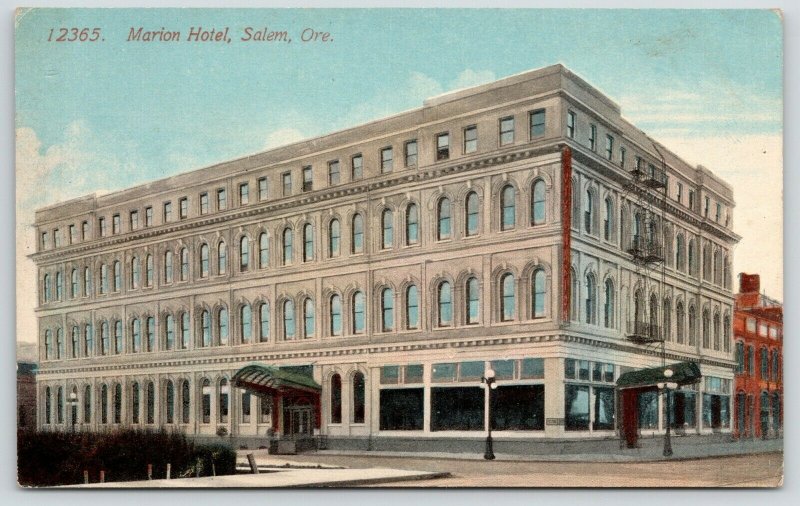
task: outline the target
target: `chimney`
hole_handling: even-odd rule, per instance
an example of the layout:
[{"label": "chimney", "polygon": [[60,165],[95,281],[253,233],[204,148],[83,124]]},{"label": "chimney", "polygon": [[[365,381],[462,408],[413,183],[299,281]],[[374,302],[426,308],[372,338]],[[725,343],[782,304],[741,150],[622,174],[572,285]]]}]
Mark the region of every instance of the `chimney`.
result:
[{"label": "chimney", "polygon": [[760,276],[757,274],[752,274],[740,273],[740,286],[739,293],[758,293],[760,290]]}]

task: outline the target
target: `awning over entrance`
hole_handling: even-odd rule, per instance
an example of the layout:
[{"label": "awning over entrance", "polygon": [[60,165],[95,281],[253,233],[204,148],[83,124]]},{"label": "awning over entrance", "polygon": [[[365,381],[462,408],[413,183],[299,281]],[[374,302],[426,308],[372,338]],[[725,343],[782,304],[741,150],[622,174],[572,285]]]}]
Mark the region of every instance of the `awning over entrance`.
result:
[{"label": "awning over entrance", "polygon": [[232,380],[233,386],[252,390],[279,393],[295,392],[299,391],[319,394],[323,387],[316,383],[312,377],[302,374],[260,364],[250,364],[237,371]]},{"label": "awning over entrance", "polygon": [[[620,376],[617,382],[618,388],[639,388],[651,386],[655,386],[659,383],[668,382],[676,383],[680,386],[699,382],[702,376],[698,364],[691,362],[682,362],[660,367],[637,370],[625,373]],[[673,371],[673,375],[669,379],[664,375],[664,371],[669,368]]]}]

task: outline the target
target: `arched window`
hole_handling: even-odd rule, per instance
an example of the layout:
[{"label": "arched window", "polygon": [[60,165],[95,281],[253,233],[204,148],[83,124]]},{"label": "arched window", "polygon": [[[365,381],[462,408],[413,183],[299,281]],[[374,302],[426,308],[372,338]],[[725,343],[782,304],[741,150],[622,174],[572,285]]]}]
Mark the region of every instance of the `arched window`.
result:
[{"label": "arched window", "polygon": [[286,300],[283,305],[283,314],[284,340],[291,340],[295,338],[295,310],[293,301],[290,300]]},{"label": "arched window", "polygon": [[390,288],[384,288],[381,293],[381,330],[384,332],[388,332],[394,330],[394,299],[393,290]]},{"label": "arched window", "polygon": [[260,312],[260,342],[268,342],[270,333],[270,308],[269,303],[265,302],[260,305],[259,314]]},{"label": "arched window", "polygon": [[212,390],[210,384],[210,379],[204,378],[201,382],[201,422],[205,424],[210,423],[211,419],[211,400]]},{"label": "arched window", "polygon": [[546,189],[544,181],[538,180],[533,184],[532,191],[531,224],[536,225],[544,224],[546,220]]},{"label": "arched window", "polygon": [[780,359],[779,357],[779,353],[777,349],[772,351],[772,366],[771,370],[772,374],[772,380],[777,382],[780,378],[779,371],[779,363]]},{"label": "arched window", "polygon": [[115,322],[114,333],[114,345],[115,353],[118,354],[122,353],[122,341],[123,343],[122,328],[123,328],[122,321],[118,320]]},{"label": "arched window", "polygon": [[220,242],[218,245],[217,268],[217,274],[221,275],[226,273],[227,267],[227,250],[226,246],[224,242]]},{"label": "arched window", "polygon": [[442,327],[452,325],[452,297],[451,286],[449,282],[444,281],[439,284],[437,296],[438,306],[438,326]]},{"label": "arched window", "polygon": [[83,400],[84,404],[83,409],[83,423],[87,424],[91,423],[92,419],[92,389],[90,385],[86,385],[84,389],[84,393]]},{"label": "arched window", "polygon": [[132,321],[131,336],[131,348],[133,353],[137,353],[141,351],[141,320],[137,318]]},{"label": "arched window", "polygon": [[473,191],[469,193],[466,198],[466,204],[465,208],[466,212],[466,236],[473,236],[477,234],[479,229],[479,199],[477,193]]},{"label": "arched window", "polygon": [[171,380],[167,380],[165,388],[166,396],[165,394],[166,406],[166,424],[173,424],[174,422],[175,399],[174,386]]},{"label": "arched window", "polygon": [[103,384],[101,388],[100,408],[101,412],[101,424],[108,424],[108,389],[107,385]]},{"label": "arched window", "polygon": [[140,262],[138,257],[133,257],[131,261],[131,287],[135,289],[139,287],[140,281]]},{"label": "arched window", "polygon": [[261,233],[259,236],[259,267],[263,269],[269,267],[269,237],[267,233]]},{"label": "arched window", "polygon": [[605,240],[611,240],[611,235],[613,228],[613,200],[608,196],[605,200],[605,208],[604,225],[603,236]]},{"label": "arched window", "polygon": [[188,380],[183,380],[181,388],[181,397],[182,411],[181,422],[187,425],[190,421],[190,411],[191,405],[190,390],[190,386]]},{"label": "arched window", "polygon": [[[63,279],[62,274],[60,271],[56,273],[56,300],[63,300]],[[118,268],[118,262],[116,262],[114,267]],[[118,285],[115,286],[115,291],[118,290]]]},{"label": "arched window", "polygon": [[353,334],[362,334],[365,330],[365,296],[362,291],[357,291],[353,296]]},{"label": "arched window", "polygon": [[449,239],[451,236],[451,209],[450,200],[447,198],[441,198],[438,203],[437,210],[437,240]]},{"label": "arched window", "polygon": [[331,336],[340,336],[342,332],[342,312],[341,297],[337,294],[333,294],[330,298],[329,306],[330,312],[329,316],[330,320],[330,326],[329,331]]},{"label": "arched window", "polygon": [[154,263],[152,255],[146,255],[146,265],[145,282],[146,286],[152,286],[153,282]]},{"label": "arched window", "polygon": [[150,352],[154,351],[155,347],[155,317],[148,317],[146,321],[146,345],[147,347],[145,351]]},{"label": "arched window", "polygon": [[665,298],[663,302],[663,339],[666,341],[671,341],[672,337],[671,328],[671,303],[669,299]]},{"label": "arched window", "polygon": [[146,424],[155,424],[155,388],[153,382],[148,382],[146,388]]},{"label": "arched window", "polygon": [[406,290],[406,329],[414,329],[418,328],[419,322],[419,309],[418,290],[415,285],[409,285]]},{"label": "arched window", "polygon": [[312,298],[306,298],[303,305],[304,334],[303,338],[310,338],[314,336],[315,326],[315,319],[314,304]]},{"label": "arched window", "polygon": [[181,312],[181,328],[180,349],[188,349],[190,340],[190,317],[188,311]]},{"label": "arched window", "polygon": [[635,331],[641,330],[641,326],[645,321],[645,308],[643,299],[643,295],[641,290],[637,290],[634,295],[634,311]]},{"label": "arched window", "polygon": [[80,332],[78,326],[73,326],[71,333],[71,343],[70,354],[71,358],[77,358],[80,348]]},{"label": "arched window", "polygon": [[479,322],[480,318],[480,303],[479,284],[476,277],[470,277],[466,283],[466,324],[475,324]]},{"label": "arched window", "polygon": [[173,280],[173,256],[172,251],[166,251],[164,255],[164,283],[171,283]]},{"label": "arched window", "polygon": [[342,420],[342,391],[341,376],[338,374],[334,374],[331,378],[331,394],[330,403],[330,423],[335,424],[340,424]]},{"label": "arched window", "polygon": [[[43,282],[44,288],[44,302],[49,302],[51,299],[51,285],[50,278],[49,274],[45,274]],[[102,270],[105,266],[104,264],[101,268],[101,274]],[[103,293],[105,292],[100,292]]]},{"label": "arched window", "polygon": [[57,418],[56,420],[58,424],[64,424],[64,392],[62,387],[57,387]]},{"label": "arched window", "polygon": [[696,270],[695,247],[695,243],[694,239],[690,239],[688,245],[688,266],[689,274],[696,275]]},{"label": "arched window", "polygon": [[723,261],[723,286],[726,288],[730,288],[731,281],[730,274],[730,267],[731,269],[730,261],[725,253]]},{"label": "arched window", "polygon": [[87,266],[84,270],[84,279],[83,296],[88,296],[91,292],[91,271]]},{"label": "arched window", "polygon": [[[108,267],[106,264],[102,264],[100,270],[100,294],[108,294]],[[48,300],[50,298],[49,291],[49,279],[46,278],[46,291],[45,295]]]},{"label": "arched window", "polygon": [[188,280],[189,274],[189,254],[188,249],[184,247],[181,249],[180,254],[181,267],[180,270],[180,278],[182,282]]},{"label": "arched window", "polygon": [[676,240],[675,264],[677,269],[681,270],[681,271],[685,270],[685,246],[683,234],[678,234]]},{"label": "arched window", "polygon": [[704,280],[711,280],[711,256],[708,244],[704,244],[702,250],[702,271]]},{"label": "arched window", "polygon": [[56,358],[59,359],[65,358],[64,353],[64,345],[63,332],[61,328],[56,328]]},{"label": "arched window", "polygon": [[250,343],[252,336],[252,311],[249,305],[246,304],[240,307],[240,327],[241,343],[244,344]]},{"label": "arched window", "polygon": [[340,256],[340,246],[341,236],[340,223],[338,219],[334,219],[330,221],[328,233],[329,237],[328,250],[328,256],[332,258]]},{"label": "arched window", "polygon": [[217,328],[219,341],[219,345],[228,345],[228,313],[226,308],[221,308],[217,315]]},{"label": "arched window", "polygon": [[203,310],[201,314],[201,328],[202,346],[207,347],[211,346],[211,321],[210,314],[208,310]]},{"label": "arched window", "polygon": [[101,355],[106,355],[110,352],[109,330],[109,326],[107,321],[103,321],[101,324],[101,338],[100,347]]},{"label": "arched window", "polygon": [[174,350],[175,328],[174,319],[172,315],[168,314],[165,319],[165,344],[166,350]]},{"label": "arched window", "polygon": [[219,386],[218,409],[218,421],[221,423],[228,423],[229,407],[229,387],[227,379],[224,378],[220,380]]},{"label": "arched window", "polygon": [[690,306],[688,313],[688,345],[692,346],[696,345],[696,311],[694,307]]},{"label": "arched window", "polygon": [[[120,291],[122,285],[121,282],[121,264],[119,261],[115,261],[113,265],[114,272],[113,287],[114,292]],[[60,280],[60,272],[57,275],[57,281]],[[61,284],[57,283],[57,286]],[[60,300],[60,293],[59,298]]]},{"label": "arched window", "polygon": [[292,263],[293,252],[292,247],[293,236],[291,228],[286,227],[282,234],[283,246],[282,261],[283,265],[291,265]]},{"label": "arched window", "polygon": [[656,294],[651,294],[649,306],[649,336],[654,339],[658,339],[658,300]]},{"label": "arched window", "polygon": [[501,305],[501,309],[500,313],[502,321],[509,321],[514,319],[515,307],[515,283],[514,276],[510,273],[506,273],[501,279],[501,288],[502,292]]},{"label": "arched window", "polygon": [[713,348],[718,351],[720,350],[721,332],[720,334],[721,328],[721,324],[720,317],[719,313],[715,313],[713,321]]},{"label": "arched window", "polygon": [[579,309],[579,281],[576,273],[573,267],[570,270],[571,289],[570,294],[570,319],[574,321],[578,321],[580,316],[578,311]]},{"label": "arched window", "polygon": [[710,316],[708,310],[704,310],[702,314],[702,344],[703,348],[708,349],[711,347],[710,334]]},{"label": "arched window", "polygon": [[352,253],[363,253],[363,217],[359,214],[355,214],[352,219],[352,226],[351,249]]},{"label": "arched window", "polygon": [[240,272],[246,272],[249,268],[249,240],[247,236],[241,236],[239,245],[240,261]]},{"label": "arched window", "polygon": [[123,421],[121,420],[122,402],[122,387],[120,383],[116,383],[114,387],[113,404],[113,424],[119,424]]},{"label": "arched window", "polygon": [[381,244],[383,249],[390,249],[393,245],[393,212],[389,209],[385,209],[382,213],[382,240]]},{"label": "arched window", "polygon": [[512,185],[506,185],[501,191],[501,230],[508,230],[514,228],[515,224],[515,204],[516,192]]},{"label": "arched window", "polygon": [[594,197],[592,191],[586,190],[586,205],[584,213],[584,225],[586,233],[592,233],[593,218],[594,204]]},{"label": "arched window", "polygon": [[52,397],[51,388],[46,386],[45,391],[45,424],[52,424],[52,418],[51,414],[52,408],[51,409]]},{"label": "arched window", "polygon": [[715,284],[720,285],[722,284],[722,270],[721,255],[719,249],[713,253],[713,279]]},{"label": "arched window", "polygon": [[614,328],[615,304],[615,292],[613,282],[611,279],[607,279],[605,283],[604,319],[604,328]]},{"label": "arched window", "polygon": [[92,323],[87,323],[84,328],[84,348],[83,353],[85,357],[89,357],[94,355],[93,329]]},{"label": "arched window", "polygon": [[312,261],[314,258],[314,247],[313,228],[311,224],[305,224],[303,228],[303,261],[306,262]]},{"label": "arched window", "polygon": [[418,243],[419,231],[419,216],[417,204],[409,203],[406,209],[406,244],[410,245]]},{"label": "arched window", "polygon": [[585,319],[587,324],[596,324],[596,300],[597,296],[596,289],[596,284],[594,276],[591,273],[586,275],[586,288],[587,292],[586,296]]},{"label": "arched window", "polygon": [[207,244],[203,243],[200,248],[200,277],[205,278],[209,276],[209,248]]},{"label": "arched window", "polygon": [[364,375],[360,372],[356,372],[353,376],[353,423],[360,424],[365,422],[365,380]]},{"label": "arched window", "polygon": [[679,301],[676,307],[676,340],[678,344],[683,344],[685,340],[685,313],[683,304]]},{"label": "arched window", "polygon": [[765,347],[761,347],[759,354],[760,356],[760,379],[767,381],[770,379],[769,372],[769,358],[768,349]]},{"label": "arched window", "polygon": [[131,386],[131,421],[135,424],[139,424],[139,413],[141,410],[141,402],[139,390],[139,383],[135,382]]},{"label": "arched window", "polygon": [[[70,275],[71,280],[70,289],[70,298],[74,298],[78,297],[79,293],[78,288],[78,271],[74,267],[71,271],[71,277]],[[138,285],[138,280],[137,283]]]}]

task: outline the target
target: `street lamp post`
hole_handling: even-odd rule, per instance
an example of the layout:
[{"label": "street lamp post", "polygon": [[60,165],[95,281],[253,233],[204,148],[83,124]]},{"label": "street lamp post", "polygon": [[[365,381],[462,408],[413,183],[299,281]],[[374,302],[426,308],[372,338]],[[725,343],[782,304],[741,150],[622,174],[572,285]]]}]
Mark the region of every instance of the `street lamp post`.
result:
[{"label": "street lamp post", "polygon": [[[666,400],[666,415],[665,419],[666,427],[664,443],[663,456],[668,457],[672,456],[673,452],[671,444],[671,428],[670,419],[672,415],[671,408],[671,403],[670,390],[678,389],[677,383],[666,381],[668,382],[662,382],[657,385],[660,390],[663,390]],[[667,380],[673,376],[673,371],[669,367],[663,371],[664,376]]]},{"label": "street lamp post", "polygon": [[488,426],[488,430],[485,446],[484,460],[494,460],[495,456],[493,452],[492,429],[492,391],[497,388],[495,377],[495,371],[490,368],[485,372],[485,376],[481,378],[482,383],[486,384],[488,396],[488,406],[487,410]]}]

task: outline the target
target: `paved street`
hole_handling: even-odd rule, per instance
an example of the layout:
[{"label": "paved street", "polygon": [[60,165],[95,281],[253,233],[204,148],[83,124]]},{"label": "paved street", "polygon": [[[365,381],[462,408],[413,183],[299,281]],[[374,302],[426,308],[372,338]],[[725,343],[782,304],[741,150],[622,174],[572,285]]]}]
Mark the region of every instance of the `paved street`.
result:
[{"label": "paved street", "polygon": [[297,462],[309,462],[355,468],[381,467],[451,473],[452,477],[439,479],[389,483],[375,486],[396,487],[589,487],[773,487],[782,484],[783,468],[783,455],[779,453],[659,462],[612,463],[488,461],[479,460],[354,456],[312,454],[292,456],[291,460]]}]

